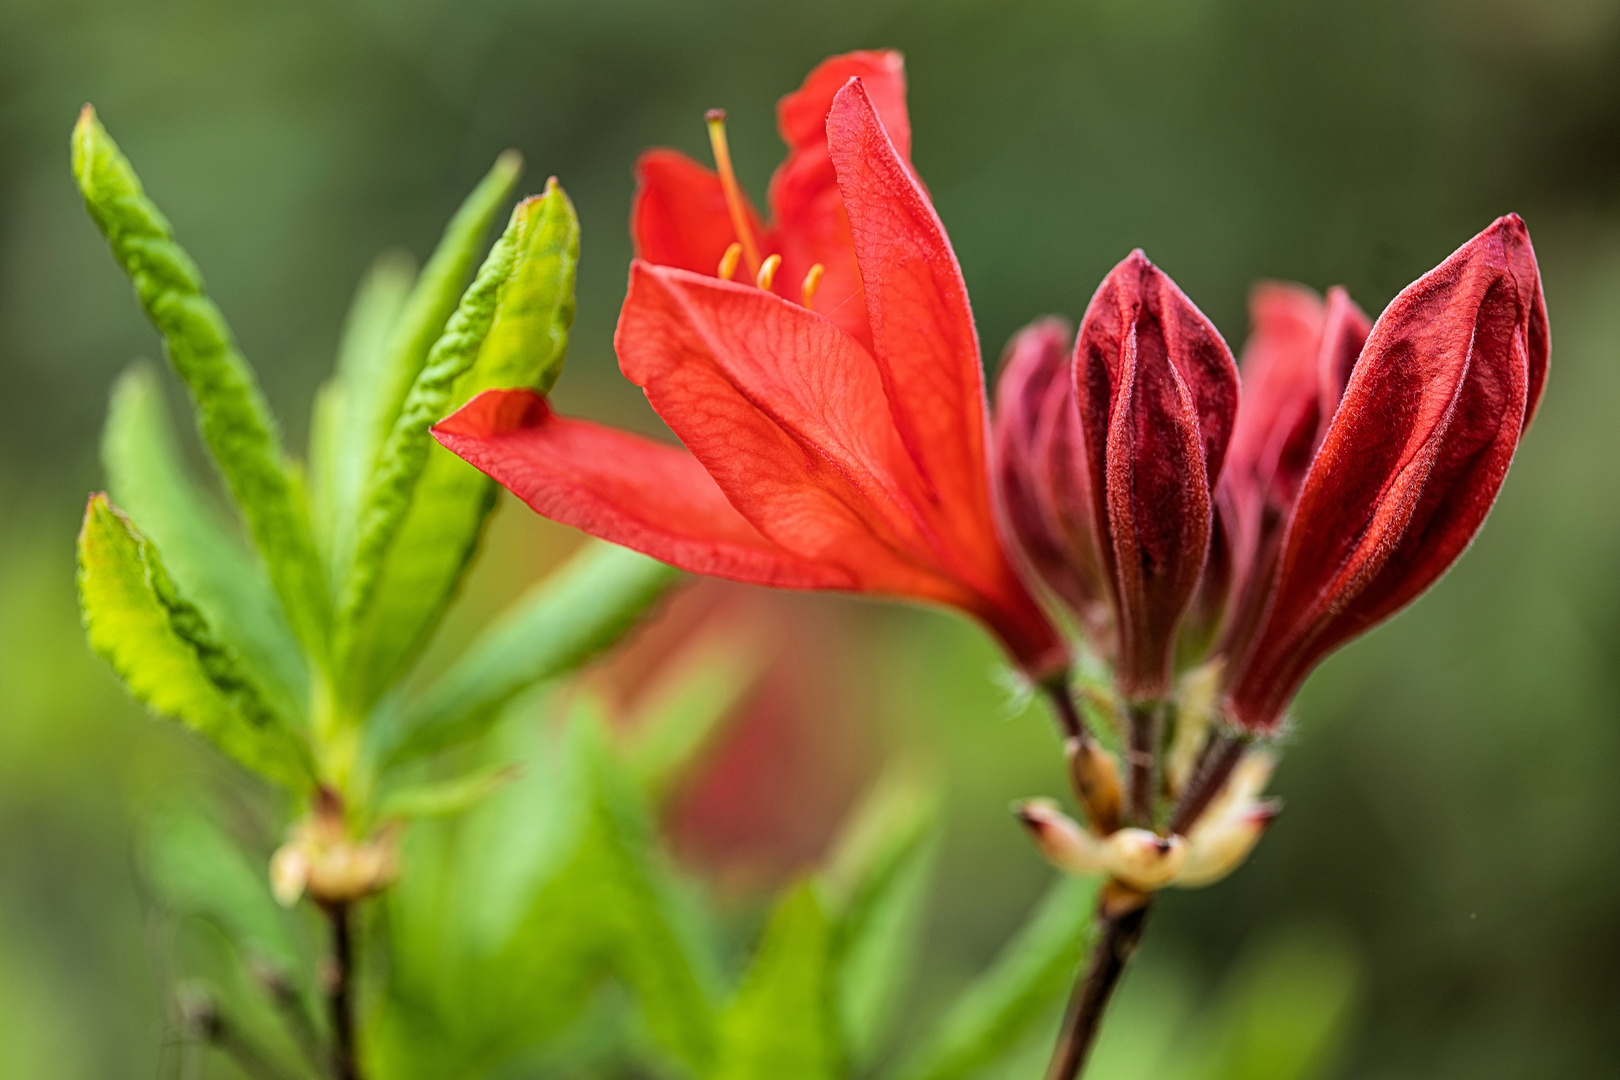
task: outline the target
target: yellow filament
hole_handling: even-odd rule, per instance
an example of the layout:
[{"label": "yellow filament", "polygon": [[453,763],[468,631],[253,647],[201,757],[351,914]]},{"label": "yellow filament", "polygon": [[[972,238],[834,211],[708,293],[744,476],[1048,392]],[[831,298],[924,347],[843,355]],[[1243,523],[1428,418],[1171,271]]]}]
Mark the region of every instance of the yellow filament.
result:
[{"label": "yellow filament", "polygon": [[724,253],[717,268],[717,277],[728,281],[733,280],[743,249],[741,243],[733,242],[728,247]]},{"label": "yellow filament", "polygon": [[760,288],[767,291],[771,290],[776,272],[781,262],[781,255],[773,254],[766,258],[756,277],[756,285]]},{"label": "yellow filament", "polygon": [[750,272],[757,274],[762,266],[758,245],[750,227],[743,194],[734,174],[724,123],[726,115],[724,110],[714,109],[706,113],[705,119],[709,133],[712,151],[734,229],[748,263]]},{"label": "yellow filament", "polygon": [[815,295],[819,287],[825,269],[823,264],[817,263],[811,267],[804,280],[801,287],[802,299],[802,304],[805,308],[810,309]]}]

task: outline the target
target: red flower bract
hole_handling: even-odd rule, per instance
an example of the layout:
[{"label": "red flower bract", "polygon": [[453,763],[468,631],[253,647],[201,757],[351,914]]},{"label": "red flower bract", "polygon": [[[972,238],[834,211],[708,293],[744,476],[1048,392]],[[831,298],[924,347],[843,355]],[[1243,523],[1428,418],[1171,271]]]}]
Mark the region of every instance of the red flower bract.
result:
[{"label": "red flower bract", "polygon": [[1227,706],[1230,717],[1245,729],[1274,729],[1301,682],[1318,660],[1336,646],[1402,608],[1437,579],[1464,550],[1484,521],[1540,396],[1548,365],[1549,341],[1544,299],[1530,238],[1520,218],[1511,214],[1498,220],[1396,298],[1374,324],[1300,487],[1280,543],[1274,573],[1266,580],[1250,577],[1249,590],[1264,589],[1264,612],[1250,642],[1236,645]]},{"label": "red flower bract", "polygon": [[[989,624],[1027,673],[1045,679],[1067,665],[1066,647],[1011,565],[998,529],[986,456],[987,419],[977,340],[961,274],[943,228],[861,78],[836,78],[851,65],[878,65],[885,106],[906,132],[897,54],[860,54],[828,61],[782,104],[783,129],[794,149],[772,186],[779,222],[754,238],[762,251],[824,264],[823,298],[831,301],[846,251],[857,288],[825,315],[761,287],[720,279],[713,271],[736,235],[723,189],[716,205],[710,181],[668,155],[643,159],[643,190],[634,216],[639,248],[615,339],[621,367],[683,443],[684,449],[552,413],[545,400],[527,390],[486,392],[434,429],[441,443],[499,481],[541,514],[695,572],[787,588],[848,590],[942,602]],[[819,146],[808,132],[818,108],[826,126]],[[682,260],[685,265],[654,265],[645,256]]]}]

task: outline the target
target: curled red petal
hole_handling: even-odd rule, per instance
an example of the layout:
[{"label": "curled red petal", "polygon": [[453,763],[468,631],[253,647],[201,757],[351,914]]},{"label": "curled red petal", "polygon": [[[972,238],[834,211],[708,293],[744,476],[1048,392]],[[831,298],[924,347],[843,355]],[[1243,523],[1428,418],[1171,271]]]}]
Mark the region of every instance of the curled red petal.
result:
[{"label": "curled red petal", "polygon": [[[679,152],[667,148],[645,151],[635,164],[637,187],[632,206],[631,229],[637,257],[649,262],[713,276],[728,246],[737,240],[720,180],[715,172]],[[757,236],[764,238],[767,233],[751,206],[747,209]]]},{"label": "curled red petal", "polygon": [[1274,727],[1305,676],[1324,654],[1407,604],[1439,577],[1472,540],[1494,502],[1545,374],[1548,354],[1544,301],[1528,232],[1516,214],[1501,218],[1397,297],[1375,323],[1304,484],[1282,542],[1274,591],[1262,628],[1235,671],[1228,702],[1235,721],[1256,730]]},{"label": "curled red petal", "polygon": [[1116,676],[1124,694],[1137,699],[1157,698],[1168,692],[1176,633],[1201,577],[1212,533],[1212,491],[1230,438],[1237,401],[1237,373],[1229,351],[1215,328],[1163,273],[1136,250],[1108,275],[1091,301],[1077,337],[1074,367],[1077,405],[1092,502],[1091,511],[1113,593],[1118,623],[1119,651]]},{"label": "curled red petal", "polygon": [[853,588],[854,580],[834,566],[806,561],[774,545],[737,512],[698,461],[684,449],[588,422],[556,416],[537,392],[524,389],[485,391],[433,429],[440,443],[506,487],[541,515],[694,572],[760,584],[801,589]]}]

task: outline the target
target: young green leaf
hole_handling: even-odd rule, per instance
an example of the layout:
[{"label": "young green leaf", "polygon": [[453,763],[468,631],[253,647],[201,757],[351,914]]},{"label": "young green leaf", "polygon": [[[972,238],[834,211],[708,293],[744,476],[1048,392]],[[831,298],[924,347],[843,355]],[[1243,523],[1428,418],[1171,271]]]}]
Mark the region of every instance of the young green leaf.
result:
[{"label": "young green leaf", "polygon": [[478,769],[450,779],[428,782],[391,791],[383,797],[378,814],[380,818],[415,819],[452,816],[465,812],[517,778],[521,773],[521,768],[513,765],[497,765]]},{"label": "young green leaf", "polygon": [[660,802],[674,785],[692,766],[741,702],[753,690],[764,666],[758,651],[725,629],[686,647],[645,695],[646,701],[626,725],[629,731],[622,754],[627,770],[654,804]]},{"label": "young green leaf", "polygon": [[857,810],[836,847],[824,880],[828,892],[842,900],[835,944],[837,1003],[850,1058],[857,1067],[870,1061],[878,1049],[910,969],[922,927],[922,909],[936,842],[940,788],[937,779],[910,764],[903,764],[886,771]]},{"label": "young green leaf", "polygon": [[1072,980],[1092,933],[1096,895],[1101,879],[1064,877],[1055,882],[1014,940],[1005,947],[988,970],[971,983],[924,1038],[920,1045],[895,1069],[887,1074],[892,1080],[956,1080],[990,1064],[1016,1045],[1031,1023],[1044,1018],[1047,1007],[1061,997]]},{"label": "young green leaf", "polygon": [[231,651],[220,644],[200,612],[179,595],[163,569],[155,548],[100,494],[89,500],[78,546],[78,585],[83,616],[91,648],[108,660],[134,696],[158,713],[179,719],[211,740],[247,767],[294,790],[308,789],[312,775],[303,741],[277,721]]},{"label": "young green leaf", "polygon": [[776,909],[766,929],[759,951],[735,998],[722,1017],[720,1051],[714,1080],[837,1080],[843,1075],[844,1057],[834,999],[833,966],[834,925],[813,884],[805,883],[792,890]]},{"label": "young green leaf", "polygon": [[221,312],[206,296],[198,269],[174,239],[169,223],[144,193],[136,174],[87,105],[73,131],[72,168],[91,215],[108,240],[114,255],[133,282],[141,304],[163,338],[169,360],[192,396],[200,432],[246,521],[295,633],[312,656],[325,657],[330,610],[328,596],[298,483],[285,460],[278,431],[250,367],[239,352]]},{"label": "young green leaf", "polygon": [[154,815],[144,826],[140,848],[140,866],[163,906],[177,913],[204,917],[222,928],[248,958],[273,961],[282,971],[291,971],[298,963],[298,952],[269,889],[265,867],[248,861],[236,843],[206,816],[193,812],[173,810]]},{"label": "young green leaf", "polygon": [[533,588],[481,636],[420,698],[408,704],[394,722],[374,729],[373,754],[382,765],[394,764],[476,738],[488,730],[500,708],[523,690],[574,671],[615,643],[681,577],[677,570],[626,549],[593,540],[562,568]]},{"label": "young green leaf", "polygon": [[[410,445],[426,454],[393,539],[386,546],[369,602],[356,611],[345,668],[353,700],[362,707],[379,697],[426,641],[460,585],[496,501],[497,486],[484,475],[434,443],[424,425],[409,428]],[[575,210],[554,179],[542,196],[523,201],[514,216],[513,258],[508,276],[498,287],[491,322],[470,366],[455,379],[446,398],[434,389],[442,354],[438,351],[412,391],[402,418],[425,418],[430,425],[486,388],[527,386],[549,389],[561,367],[574,311],[574,282],[579,232]],[[384,456],[405,451],[397,429]],[[366,562],[356,562],[356,573],[366,574]]]},{"label": "young green leaf", "polygon": [[334,592],[340,583],[340,556],[352,552],[354,520],[361,494],[382,435],[372,433],[376,426],[374,397],[381,386],[389,342],[411,290],[416,268],[408,253],[396,250],[384,253],[373,262],[356,293],[346,318],[334,375],[319,389],[311,422],[309,459],[310,509],[313,526],[328,567],[329,580]]},{"label": "young green leaf", "polygon": [[112,498],[164,555],[164,566],[179,592],[193,602],[222,639],[236,650],[242,665],[280,717],[300,719],[308,701],[308,674],[303,658],[261,565],[219,519],[183,462],[171,426],[156,372],[144,362],[130,366],[115,385],[101,443],[101,456]]},{"label": "young green leaf", "polygon": [[499,156],[494,165],[458,208],[395,318],[379,361],[364,373],[354,371],[356,434],[364,441],[356,454],[368,472],[375,464],[409,392],[457,308],[490,228],[513,192],[524,166],[519,152],[510,149]]}]

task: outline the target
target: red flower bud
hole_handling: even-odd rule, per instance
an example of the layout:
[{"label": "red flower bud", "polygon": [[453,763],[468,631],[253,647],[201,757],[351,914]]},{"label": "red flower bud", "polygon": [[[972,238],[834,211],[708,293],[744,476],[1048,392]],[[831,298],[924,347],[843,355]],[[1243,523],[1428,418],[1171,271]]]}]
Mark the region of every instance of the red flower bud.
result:
[{"label": "red flower bud", "polygon": [[1241,365],[1242,398],[1217,495],[1218,510],[1230,540],[1233,601],[1223,638],[1228,651],[1239,651],[1255,630],[1267,592],[1266,586],[1275,568],[1282,530],[1370,330],[1370,321],[1342,288],[1329,289],[1326,302],[1303,286],[1271,282],[1255,287],[1250,298],[1252,332],[1244,347]]},{"label": "red flower bud", "polygon": [[[1396,298],[1375,323],[1298,492],[1269,581],[1251,580],[1250,590],[1265,588],[1264,613],[1252,642],[1236,655],[1227,703],[1232,720],[1250,729],[1273,729],[1304,677],[1327,652],[1405,606],[1439,577],[1471,541],[1492,505],[1545,381],[1549,349],[1547,317],[1533,249],[1522,220],[1513,214],[1498,220]],[[1271,474],[1286,482],[1286,469]]]},{"label": "red flower bud", "polygon": [[1112,656],[1112,618],[1100,553],[1086,508],[1090,503],[1085,470],[1075,463],[1078,434],[1072,375],[1072,329],[1065,319],[1051,317],[1038,320],[1017,333],[1006,348],[997,385],[993,434],[995,467],[1007,522],[1031,570],[1074,613],[1098,652]]},{"label": "red flower bud", "polygon": [[1117,682],[1127,698],[1148,701],[1169,691],[1175,636],[1203,572],[1212,532],[1212,492],[1231,434],[1238,397],[1237,373],[1230,352],[1215,328],[1168,277],[1136,250],[1111,272],[1093,297],[1079,330],[1074,361],[1078,438],[1072,466],[1084,470],[1084,483],[1071,488],[1089,492],[1087,512],[1108,581],[1118,623]]}]

